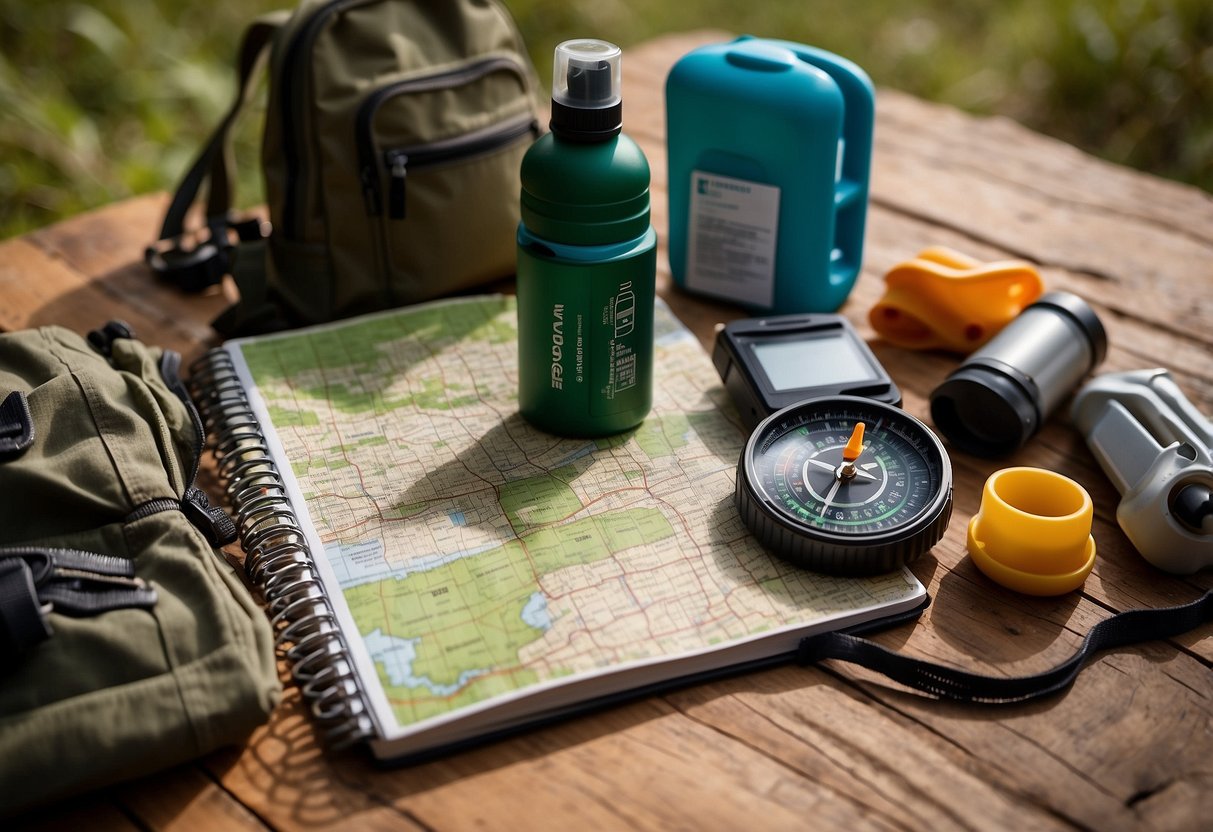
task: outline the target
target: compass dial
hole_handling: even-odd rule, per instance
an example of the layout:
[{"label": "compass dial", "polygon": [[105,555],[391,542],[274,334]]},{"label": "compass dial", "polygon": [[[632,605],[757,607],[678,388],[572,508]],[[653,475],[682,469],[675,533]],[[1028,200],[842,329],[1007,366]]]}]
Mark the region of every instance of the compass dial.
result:
[{"label": "compass dial", "polygon": [[837,396],[810,400],[783,409],[762,422],[748,441],[738,468],[737,502],[743,518],[763,543],[777,554],[808,568],[838,574],[869,574],[891,570],[917,557],[939,541],[947,527],[951,506],[951,473],[949,460],[938,439],[921,422],[895,407],[859,397]]}]

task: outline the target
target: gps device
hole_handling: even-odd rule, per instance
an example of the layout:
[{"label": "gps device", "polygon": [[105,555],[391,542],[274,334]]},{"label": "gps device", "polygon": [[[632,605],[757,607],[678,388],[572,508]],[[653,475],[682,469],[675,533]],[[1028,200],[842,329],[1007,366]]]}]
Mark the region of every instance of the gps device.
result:
[{"label": "gps device", "polygon": [[866,344],[843,316],[831,314],[802,314],[746,319],[731,322],[717,332],[713,361],[747,428],[752,431],[762,419],[787,406],[810,398],[841,395],[859,396],[896,406],[901,404],[901,393]]}]

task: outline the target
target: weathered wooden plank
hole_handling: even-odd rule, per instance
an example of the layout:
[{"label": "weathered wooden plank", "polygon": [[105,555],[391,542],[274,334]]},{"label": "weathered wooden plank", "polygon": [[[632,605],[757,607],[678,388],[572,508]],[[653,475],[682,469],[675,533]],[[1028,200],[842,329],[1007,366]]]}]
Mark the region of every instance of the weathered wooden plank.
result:
[{"label": "weathered wooden plank", "polygon": [[1209,221],[1213,198],[1209,193],[1101,160],[1063,142],[1034,132],[1005,117],[975,118],[949,106],[930,103],[894,90],[880,89],[878,107],[878,131],[899,145],[916,146],[922,151],[929,149],[931,171],[941,165],[974,175],[1005,180],[1018,190],[1033,191],[1050,200],[1103,211],[1129,224],[1144,223],[1158,225],[1208,243],[1213,243],[1213,226]]},{"label": "weathered wooden plank", "polygon": [[[1105,177],[1106,165],[1088,157],[1072,156],[1065,179],[1074,188],[1100,189],[1099,204],[1040,190],[1039,180],[1061,178],[1060,170],[1026,183],[1007,174],[1016,168],[1002,165],[1003,142],[999,136],[983,142],[982,120],[955,113],[951,121],[965,120],[965,140],[974,139],[969,151],[980,156],[970,164],[954,158],[939,136],[901,128],[912,105],[899,98],[902,121],[887,125],[879,104],[872,198],[877,203],[958,231],[1033,261],[1087,275],[1087,297],[1117,311],[1184,334],[1196,342],[1213,347],[1213,340],[1202,324],[1213,316],[1213,234],[1213,198],[1189,187],[1154,180],[1149,188],[1186,207],[1186,222],[1205,229],[1203,236],[1188,230],[1181,224],[1147,216],[1135,189],[1125,185],[1135,177],[1125,172],[1114,181]],[[928,121],[937,110],[924,103],[920,118]]]},{"label": "weathered wooden plank", "polygon": [[[305,741],[292,750],[288,766],[274,754],[263,756],[259,740],[223,775],[225,785],[244,795],[236,772],[246,769],[250,753],[273,771],[271,783],[255,788],[251,796],[262,814],[278,828],[324,828],[336,822],[394,829],[393,820],[408,818],[428,828],[566,827],[575,824],[578,829],[653,828],[744,828],[758,816],[764,828],[802,829],[807,819],[833,828],[909,829],[895,805],[873,808],[862,784],[819,782],[790,770],[785,761],[722,735],[718,728],[676,712],[660,700],[648,699],[420,766],[389,772],[374,771],[362,757],[319,754]],[[833,696],[847,698],[846,686],[817,671],[801,671],[836,689]],[[306,798],[301,798],[293,784],[307,782]],[[260,796],[267,791],[278,798],[267,804]]]},{"label": "weathered wooden plank", "polygon": [[951,742],[855,690],[839,689],[817,679],[814,671],[792,668],[699,687],[669,697],[679,708],[728,737],[760,750],[794,769],[801,776],[862,799],[880,816],[905,829],[963,829],[986,828],[1045,829],[1064,827],[1049,806],[1025,801],[1001,780],[987,776],[969,755],[957,750]]},{"label": "weathered wooden plank", "polygon": [[[168,194],[154,193],[125,200],[100,209],[86,212],[32,232],[23,238],[42,248],[49,254],[62,260],[83,275],[102,275],[133,263],[142,263],[144,248],[158,236],[159,224],[168,205]],[[137,296],[142,288],[138,283],[124,287]]]},{"label": "weathered wooden plank", "polygon": [[[1192,339],[1182,330],[1160,326],[1132,311],[1124,312],[1108,307],[1099,291],[1106,282],[1045,263],[1039,267],[1047,289],[1061,289],[1077,293],[1093,305],[1108,331],[1110,348],[1109,359],[1098,371],[1170,365],[1182,384],[1191,383],[1213,405],[1213,356],[1206,345]],[[870,207],[863,273],[843,310],[870,337],[876,336],[867,325],[867,312],[884,291],[883,275],[895,265],[930,245],[947,245],[981,260],[1005,259],[1016,256],[1013,252],[971,239],[952,229],[941,228],[919,218],[879,205]],[[955,362],[960,358],[941,354],[942,358]],[[1213,293],[1212,274],[1206,290]]]},{"label": "weathered wooden plank", "polygon": [[[1026,256],[1041,265],[1049,287],[1073,290],[1101,308],[1112,337],[1132,349],[1142,342],[1163,344],[1160,355],[1143,354],[1145,360],[1170,357],[1181,369],[1206,380],[1213,376],[1209,348],[1177,312],[1207,318],[1213,297],[1213,197],[1197,189],[1168,182],[1094,159],[1063,143],[1035,134],[1004,119],[981,119],[882,88],[878,100],[877,138],[865,273],[876,276],[930,244],[942,241],[980,257]],[[666,230],[664,118],[662,95],[665,77],[676,59],[697,46],[729,38],[726,32],[704,31],[662,38],[660,51],[641,47],[628,53],[624,90],[632,110],[643,113],[626,126],[645,150],[654,173],[653,216],[660,233]],[[921,240],[906,239],[897,250],[882,250],[875,237],[883,221],[913,223],[914,216],[927,216]],[[987,190],[984,200],[974,200],[968,190],[975,187]],[[866,316],[866,309],[855,314],[853,300],[844,310],[854,319]],[[1144,321],[1119,337],[1123,322]],[[1100,269],[1090,267],[1092,251],[1099,257]],[[1036,218],[1045,218],[1043,231],[1035,227]],[[1179,356],[1171,348],[1183,344]]]},{"label": "weathered wooden plank", "polygon": [[221,291],[192,296],[156,282],[142,261],[142,225],[136,221],[162,205],[163,196],[146,196],[96,211],[0,244],[0,329],[10,329],[56,323],[84,333],[114,317],[128,321],[137,332],[192,358],[217,339],[208,324],[228,303]]},{"label": "weathered wooden plank", "polygon": [[37,811],[24,814],[14,818],[2,819],[5,828],[14,832],[78,832],[83,829],[92,832],[139,832],[140,827],[120,810],[115,803],[103,796],[86,795],[80,798],[64,801]]},{"label": "weathered wooden plank", "polygon": [[242,804],[218,786],[194,764],[177,767],[125,785],[117,790],[117,798],[143,828],[176,832],[212,832],[219,829],[228,832],[259,832],[268,828]]},{"label": "weathered wooden plank", "polygon": [[121,294],[108,289],[102,280],[91,280],[23,238],[18,238],[0,245],[0,329],[11,330],[55,324],[83,334],[111,319],[122,319],[129,323],[136,333],[188,355],[196,354],[202,348],[197,334],[188,332],[176,325],[168,325],[162,312],[126,304]]},{"label": "weathered wooden plank", "polygon": [[245,747],[212,754],[203,764],[225,789],[266,823],[278,830],[311,830],[349,828],[418,832],[423,827],[405,813],[385,804],[373,795],[373,784],[381,776],[360,753],[341,753],[323,752],[299,694],[284,672],[285,696],[267,724],[254,733]]},{"label": "weathered wooden plank", "polygon": [[[905,695],[881,691],[875,695],[962,749],[985,779],[1000,783],[1026,803],[1046,806],[1068,820],[1084,827],[1106,829],[1137,828],[1144,817],[1134,807],[1142,796],[1174,782],[1188,782],[1207,788],[1213,781],[1205,760],[1210,749],[1207,734],[1211,720],[1206,667],[1164,645],[1152,645],[1109,656],[1087,669],[1068,693],[1043,703],[1005,708],[984,720],[970,707],[939,703],[920,703]],[[1182,828],[1196,828],[1202,823],[1199,803],[1175,807],[1174,818],[1184,817]]]}]

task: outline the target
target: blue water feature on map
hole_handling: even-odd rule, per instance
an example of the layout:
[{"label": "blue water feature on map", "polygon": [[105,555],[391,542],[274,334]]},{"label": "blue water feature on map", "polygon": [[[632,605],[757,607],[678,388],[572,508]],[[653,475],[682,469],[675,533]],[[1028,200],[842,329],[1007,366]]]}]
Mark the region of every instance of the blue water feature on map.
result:
[{"label": "blue water feature on map", "polygon": [[444,554],[412,554],[407,564],[393,565],[387,562],[381,541],[375,539],[345,543],[332,542],[325,546],[324,553],[343,589],[349,589],[362,584],[388,579],[403,580],[412,574],[431,570],[463,558],[474,556],[499,547],[501,543],[491,542],[475,548]]},{"label": "blue water feature on map", "polygon": [[541,592],[534,592],[529,598],[521,613],[521,620],[530,626],[543,631],[549,630],[552,626],[546,598]]},{"label": "blue water feature on map", "polygon": [[553,469],[562,467],[569,464],[578,459],[592,454],[596,448],[595,443],[589,443],[574,451],[557,461],[552,467]]},{"label": "blue water feature on map", "polygon": [[400,687],[417,688],[424,688],[436,695],[447,696],[454,694],[476,677],[485,674],[488,670],[480,669],[471,669],[463,671],[452,685],[435,684],[429,677],[414,677],[412,667],[421,638],[401,638],[384,634],[379,628],[364,637],[364,642],[373,660],[382,665],[391,685]]},{"label": "blue water feature on map", "polygon": [[464,512],[460,510],[453,510],[448,513],[448,517],[453,525],[462,527],[466,527],[468,525],[466,516]]}]

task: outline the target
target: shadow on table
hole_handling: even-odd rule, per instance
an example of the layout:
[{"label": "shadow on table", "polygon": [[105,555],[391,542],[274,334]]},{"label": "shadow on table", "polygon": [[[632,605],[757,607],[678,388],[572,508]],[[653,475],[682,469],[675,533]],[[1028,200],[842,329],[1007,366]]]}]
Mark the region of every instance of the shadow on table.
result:
[{"label": "shadow on table", "polygon": [[598,710],[592,718],[565,720],[549,727],[519,731],[504,741],[486,742],[421,763],[392,767],[376,762],[366,750],[325,751],[316,728],[304,712],[297,689],[291,687],[267,726],[256,734],[245,749],[211,755],[206,764],[224,787],[272,826],[316,827],[373,824],[367,813],[403,814],[408,810],[395,804],[407,798],[498,770],[565,751],[629,729],[645,721],[670,714],[671,708],[656,697]]},{"label": "shadow on table", "polygon": [[48,300],[32,311],[22,324],[28,326],[60,325],[81,334],[104,325],[109,320],[123,320],[131,326],[137,336],[157,345],[175,349],[190,360],[220,341],[208,323],[229,304],[218,286],[203,294],[189,295],[154,280],[142,262],[132,262],[110,270],[84,282],[64,286],[63,281],[42,277],[46,282],[39,290]]}]

